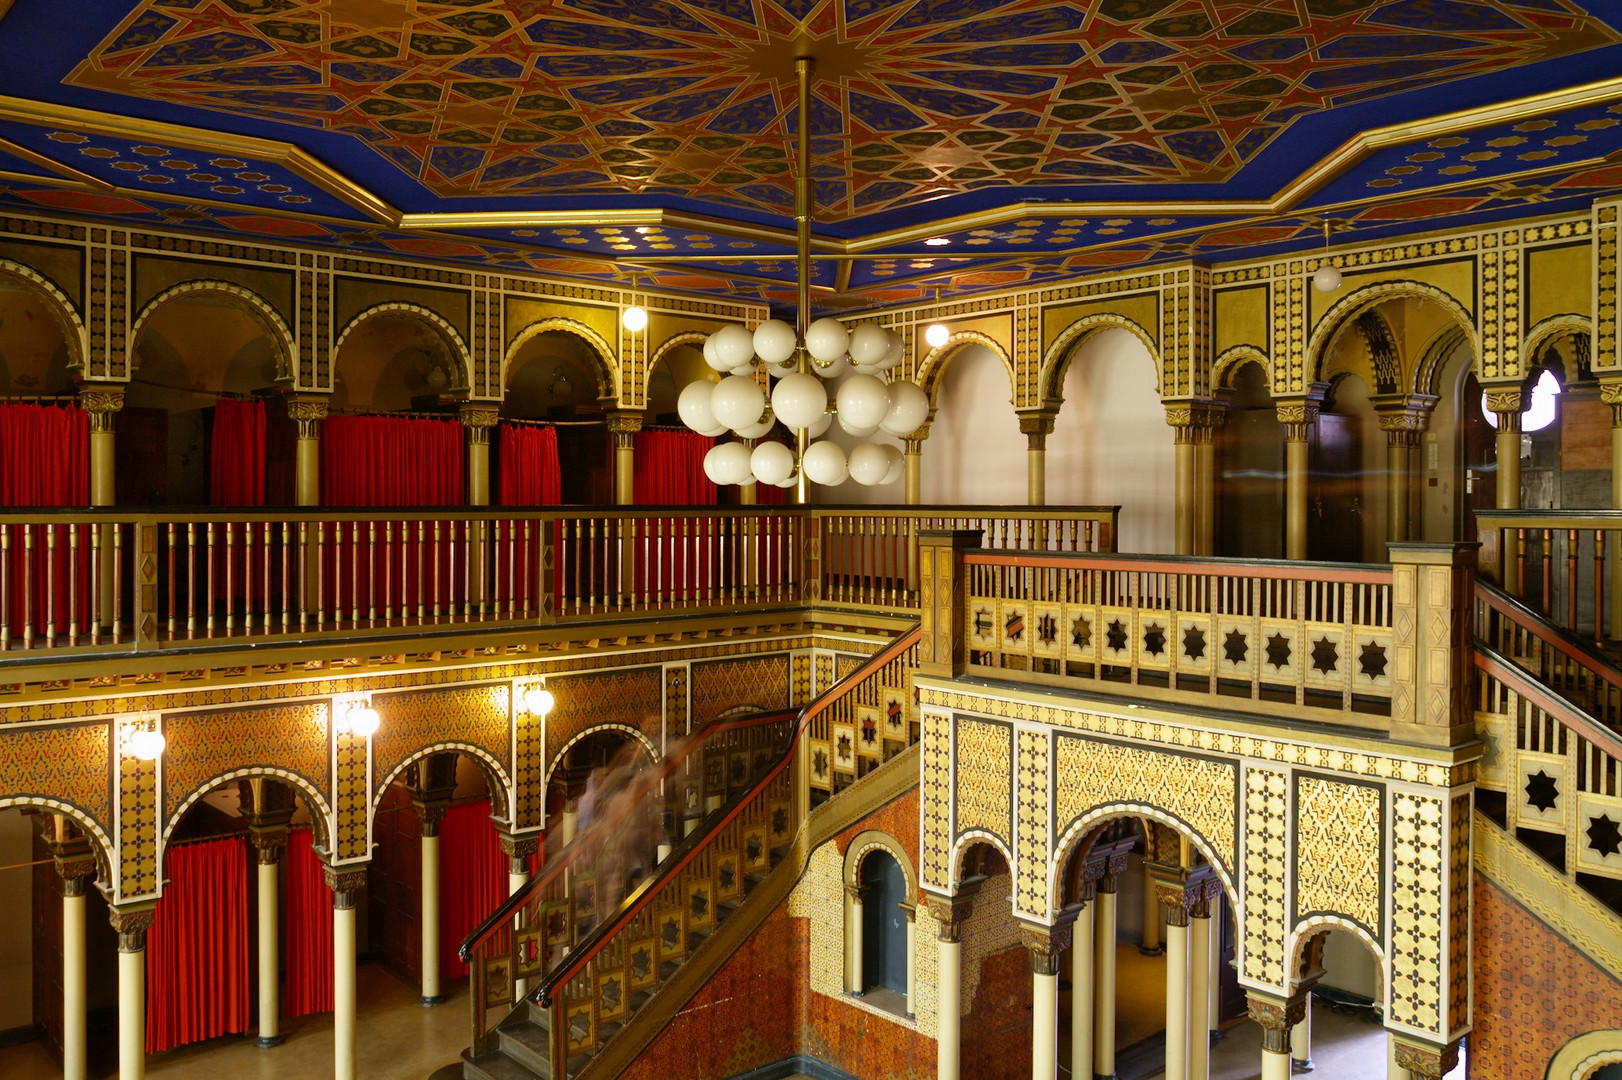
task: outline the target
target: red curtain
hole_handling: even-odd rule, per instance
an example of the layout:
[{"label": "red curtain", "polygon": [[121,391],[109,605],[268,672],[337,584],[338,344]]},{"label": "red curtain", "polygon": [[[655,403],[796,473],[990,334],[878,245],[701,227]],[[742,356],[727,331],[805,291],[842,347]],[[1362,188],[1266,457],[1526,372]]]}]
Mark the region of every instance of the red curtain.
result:
[{"label": "red curtain", "polygon": [[504,901],[508,894],[508,862],[500,847],[492,820],[489,799],[451,806],[440,825],[440,908],[441,972],[446,979],[467,975],[467,966],[456,953],[462,940]]},{"label": "red curtain", "polygon": [[214,506],[263,506],[265,502],[266,415],[263,401],[220,398],[215,404],[211,443],[210,499]]},{"label": "red curtain", "polygon": [[333,416],[323,421],[321,433],[321,504],[328,506],[460,506],[465,503],[464,428],[459,421],[381,416]]},{"label": "red curtain", "polygon": [[704,473],[703,463],[705,455],[714,444],[714,439],[694,432],[645,430],[634,435],[634,502],[640,506],[671,505],[714,505],[717,501],[717,488]]},{"label": "red curtain", "polygon": [[325,881],[323,866],[312,848],[313,837],[310,828],[290,829],[286,860],[285,981],[283,1015],[288,1018],[329,1011],[333,1009],[333,939],[332,894]]},{"label": "red curtain", "polygon": [[[75,404],[0,404],[0,507],[86,507],[90,501],[88,418]],[[52,622],[59,633],[69,630],[70,584],[77,586],[77,613],[81,626],[87,621],[89,597],[89,532],[86,526],[32,524],[10,527],[10,610],[0,612],[9,623],[13,637],[23,637],[25,614],[25,590],[33,597],[32,620],[35,633],[43,635]],[[74,567],[69,544],[73,531],[77,532],[81,555]],[[30,534],[33,541],[32,573],[27,569],[26,542]],[[47,604],[47,585],[54,587],[54,603]],[[53,538],[56,546],[54,558],[47,550]]]},{"label": "red curtain", "polygon": [[249,1030],[250,1020],[248,869],[245,840],[234,837],[175,846],[166,855],[167,888],[156,908],[147,944],[147,1006],[146,1053],[155,1053],[177,1046]]},{"label": "red curtain", "polygon": [[517,425],[504,423],[499,427],[497,454],[499,473],[498,503],[504,506],[555,506],[561,503],[561,478],[556,429],[550,426]]}]

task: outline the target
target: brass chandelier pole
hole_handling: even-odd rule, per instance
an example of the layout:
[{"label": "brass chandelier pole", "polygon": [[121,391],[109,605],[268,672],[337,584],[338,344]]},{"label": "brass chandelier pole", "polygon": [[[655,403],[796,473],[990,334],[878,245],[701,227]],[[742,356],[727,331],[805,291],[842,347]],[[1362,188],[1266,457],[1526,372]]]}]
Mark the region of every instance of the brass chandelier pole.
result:
[{"label": "brass chandelier pole", "polygon": [[[805,55],[794,60],[797,79],[797,169],[794,198],[794,210],[796,226],[797,303],[796,324],[798,373],[810,372],[810,359],[806,344],[811,312],[811,223],[814,210],[814,189],[810,169],[810,90],[815,60]],[[807,428],[799,428],[796,437],[797,480],[795,487],[796,502],[803,505],[807,500],[807,480],[803,463],[810,439]]]}]

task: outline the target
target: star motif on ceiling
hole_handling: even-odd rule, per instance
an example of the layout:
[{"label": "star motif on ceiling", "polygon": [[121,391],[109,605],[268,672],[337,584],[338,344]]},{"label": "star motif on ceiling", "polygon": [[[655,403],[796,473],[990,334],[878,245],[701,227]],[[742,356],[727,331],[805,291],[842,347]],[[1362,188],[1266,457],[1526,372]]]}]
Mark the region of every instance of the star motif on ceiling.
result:
[{"label": "star motif on ceiling", "polygon": [[1312,665],[1315,670],[1326,675],[1334,672],[1338,666],[1338,649],[1336,644],[1325,636],[1314,643],[1312,654]]},{"label": "star motif on ceiling", "polygon": [[1109,625],[1107,632],[1107,645],[1110,650],[1117,652],[1123,651],[1127,642],[1127,635],[1125,627],[1119,619],[1114,619]]},{"label": "star motif on ceiling", "polygon": [[1541,770],[1535,774],[1529,774],[1525,785],[1526,803],[1541,812],[1547,812],[1553,809],[1560,795],[1556,779],[1550,776],[1545,771]]},{"label": "star motif on ceiling", "polygon": [[1591,818],[1587,832],[1590,848],[1603,856],[1611,856],[1622,854],[1622,831],[1617,823],[1607,814]]},{"label": "star motif on ceiling", "polygon": [[1377,679],[1385,676],[1387,664],[1386,648],[1371,641],[1363,645],[1359,658],[1359,663],[1362,674],[1371,679]]},{"label": "star motif on ceiling", "polygon": [[1292,656],[1292,648],[1289,639],[1279,632],[1269,637],[1266,646],[1267,662],[1276,670],[1280,670],[1289,664]]},{"label": "star motif on ceiling", "polygon": [[1086,617],[1078,616],[1073,620],[1071,630],[1072,644],[1078,648],[1085,649],[1090,645],[1091,637],[1091,629],[1090,622]]},{"label": "star motif on ceiling", "polygon": [[1228,663],[1236,665],[1243,664],[1248,656],[1248,646],[1247,637],[1242,631],[1235,629],[1227,633],[1224,640],[1224,658]]},{"label": "star motif on ceiling", "polygon": [[1204,630],[1198,627],[1188,627],[1183,636],[1183,653],[1189,659],[1197,662],[1204,658],[1206,646]]},{"label": "star motif on ceiling", "polygon": [[1166,638],[1164,629],[1159,623],[1153,623],[1145,628],[1143,642],[1145,651],[1152,656],[1159,657],[1165,652],[1166,644]]}]

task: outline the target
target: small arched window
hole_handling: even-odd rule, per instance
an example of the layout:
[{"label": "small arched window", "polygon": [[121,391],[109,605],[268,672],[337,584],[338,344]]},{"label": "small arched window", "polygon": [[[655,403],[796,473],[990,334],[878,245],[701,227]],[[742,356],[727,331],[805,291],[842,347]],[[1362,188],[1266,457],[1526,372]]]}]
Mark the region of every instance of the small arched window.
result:
[{"label": "small arched window", "polygon": [[882,988],[904,996],[908,993],[907,916],[907,886],[905,876],[897,860],[884,851],[874,851],[863,860],[860,870],[862,890],[863,947],[861,992]]}]

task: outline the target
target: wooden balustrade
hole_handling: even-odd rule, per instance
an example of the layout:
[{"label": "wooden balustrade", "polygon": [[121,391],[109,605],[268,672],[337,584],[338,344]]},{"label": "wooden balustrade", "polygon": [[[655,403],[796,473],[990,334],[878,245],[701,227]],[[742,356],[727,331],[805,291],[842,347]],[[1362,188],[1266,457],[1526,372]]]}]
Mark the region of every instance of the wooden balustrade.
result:
[{"label": "wooden balustrade", "polygon": [[981,549],[963,555],[968,673],[1171,701],[1220,698],[1215,707],[1272,714],[1285,705],[1361,726],[1381,726],[1390,714],[1394,666],[1392,569],[1387,567],[1176,558],[988,552]]},{"label": "wooden balustrade", "polygon": [[1622,637],[1622,516],[1622,510],[1522,511],[1476,511],[1480,551],[1480,575],[1544,618],[1576,634],[1600,641]]},{"label": "wooden balustrade", "polygon": [[1053,508],[1042,511],[920,508],[878,510],[806,507],[733,509],[465,510],[15,511],[0,513],[0,651],[75,651],[91,653],[313,637],[326,634],[406,635],[456,627],[553,624],[643,614],[726,612],[797,605],[807,601],[904,613],[918,608],[916,534],[938,525],[975,525],[997,544],[1060,551],[1106,549],[1113,543],[1117,508]]}]

